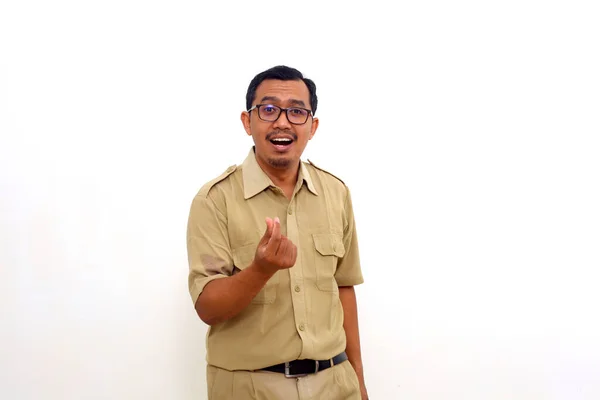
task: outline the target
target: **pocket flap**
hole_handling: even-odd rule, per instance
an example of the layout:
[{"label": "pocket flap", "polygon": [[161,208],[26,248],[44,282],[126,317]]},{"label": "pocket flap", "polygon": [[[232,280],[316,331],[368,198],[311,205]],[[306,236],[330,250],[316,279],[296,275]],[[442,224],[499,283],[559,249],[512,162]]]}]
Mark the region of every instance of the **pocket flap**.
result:
[{"label": "pocket flap", "polygon": [[327,256],[332,256],[343,257],[345,253],[345,250],[341,235],[328,233],[321,234],[312,234],[316,250],[322,255]]}]

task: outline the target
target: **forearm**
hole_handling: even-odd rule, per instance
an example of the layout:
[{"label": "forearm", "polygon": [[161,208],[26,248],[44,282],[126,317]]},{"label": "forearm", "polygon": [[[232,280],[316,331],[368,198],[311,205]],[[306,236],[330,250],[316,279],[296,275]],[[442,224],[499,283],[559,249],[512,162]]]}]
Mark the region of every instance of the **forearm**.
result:
[{"label": "forearm", "polygon": [[364,379],[362,359],[361,354],[360,339],[358,323],[357,308],[356,297],[354,287],[339,287],[339,295],[342,306],[343,307],[344,317],[343,327],[346,335],[346,351],[349,361],[357,374],[361,387],[364,388]]},{"label": "forearm", "polygon": [[273,274],[265,273],[253,264],[251,266],[232,276],[226,278],[216,279],[208,283],[198,298],[195,307],[199,317],[208,325],[213,325],[227,320],[234,317],[249,305],[251,301],[264,286]]}]

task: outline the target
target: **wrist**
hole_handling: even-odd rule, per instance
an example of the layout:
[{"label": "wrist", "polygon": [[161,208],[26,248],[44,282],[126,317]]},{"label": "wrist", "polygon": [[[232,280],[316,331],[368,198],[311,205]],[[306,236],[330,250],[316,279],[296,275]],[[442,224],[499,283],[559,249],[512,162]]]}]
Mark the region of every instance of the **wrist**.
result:
[{"label": "wrist", "polygon": [[351,361],[351,364],[354,370],[361,385],[364,384],[364,376],[363,367],[362,363],[358,363],[354,362],[353,364]]},{"label": "wrist", "polygon": [[349,359],[350,364],[351,364],[355,371],[359,372],[359,370],[362,374],[363,369],[363,365],[361,360],[359,360]]},{"label": "wrist", "polygon": [[260,264],[255,261],[253,261],[249,268],[255,275],[256,276],[265,283],[276,273],[276,270],[273,270]]}]

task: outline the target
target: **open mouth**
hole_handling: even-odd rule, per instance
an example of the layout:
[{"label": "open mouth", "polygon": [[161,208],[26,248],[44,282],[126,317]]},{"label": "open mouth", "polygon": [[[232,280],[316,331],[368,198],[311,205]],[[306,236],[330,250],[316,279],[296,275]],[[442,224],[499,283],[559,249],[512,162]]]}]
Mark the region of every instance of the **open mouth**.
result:
[{"label": "open mouth", "polygon": [[284,149],[291,145],[293,142],[293,140],[288,138],[275,138],[270,140],[271,143],[276,146],[276,148],[280,149]]}]

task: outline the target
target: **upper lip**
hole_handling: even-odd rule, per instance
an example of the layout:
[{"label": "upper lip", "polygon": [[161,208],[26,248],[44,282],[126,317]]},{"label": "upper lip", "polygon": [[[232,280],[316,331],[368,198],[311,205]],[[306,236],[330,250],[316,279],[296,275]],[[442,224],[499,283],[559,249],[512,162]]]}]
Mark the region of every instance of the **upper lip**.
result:
[{"label": "upper lip", "polygon": [[293,136],[284,134],[277,134],[272,136],[271,136],[267,139],[270,141],[276,139],[288,139],[292,141],[294,141],[294,140]]}]

